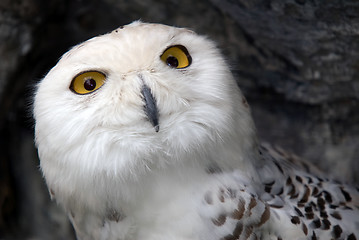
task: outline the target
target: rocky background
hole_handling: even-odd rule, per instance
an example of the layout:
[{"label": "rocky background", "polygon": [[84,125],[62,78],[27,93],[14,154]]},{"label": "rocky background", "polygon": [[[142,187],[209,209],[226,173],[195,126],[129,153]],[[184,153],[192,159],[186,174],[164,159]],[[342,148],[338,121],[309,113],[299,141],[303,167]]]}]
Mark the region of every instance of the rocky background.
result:
[{"label": "rocky background", "polygon": [[31,105],[34,86],[56,62],[69,47],[93,36],[106,32],[137,19],[190,28],[215,40],[226,56],[241,87],[251,106],[260,137],[264,141],[272,143],[309,160],[334,176],[342,179],[359,183],[359,20],[359,2],[355,0],[228,0],[150,0],[146,1],[106,0],[1,0],[0,5],[0,216],[0,239],[74,239],[73,231],[61,209],[51,202],[38,167],[39,163],[33,141],[33,122],[31,114]]}]

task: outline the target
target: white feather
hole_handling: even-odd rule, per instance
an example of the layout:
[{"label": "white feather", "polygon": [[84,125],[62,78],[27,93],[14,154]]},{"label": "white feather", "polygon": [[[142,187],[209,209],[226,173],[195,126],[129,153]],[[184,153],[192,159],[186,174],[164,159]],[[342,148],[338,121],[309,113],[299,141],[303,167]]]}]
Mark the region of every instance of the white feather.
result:
[{"label": "white feather", "polygon": [[[284,239],[305,238],[303,230],[290,222],[290,214],[293,210],[291,201],[279,194],[274,197],[263,190],[263,186],[281,173],[272,161],[260,156],[253,123],[249,109],[225,61],[213,42],[186,29],[139,22],[135,22],[105,35],[93,38],[71,49],[39,84],[36,92],[34,108],[36,142],[41,162],[41,167],[50,191],[68,213],[79,239],[183,239],[221,239],[226,236],[235,235],[243,228],[238,238],[257,238],[273,239],[280,236]],[[79,95],[69,89],[73,78],[83,71],[102,71],[106,76],[106,82],[101,88],[91,94]],[[183,69],[173,69],[159,59],[165,49],[174,45],[184,45],[193,59],[191,65]],[[144,110],[144,102],[141,90],[144,84],[150,88],[159,110],[159,132],[155,131]],[[296,173],[283,161],[279,163],[290,175]],[[243,206],[243,216],[240,220],[233,217],[235,212]],[[276,182],[273,186],[278,193],[284,182]],[[271,205],[284,205],[284,210],[272,209]],[[218,173],[208,174],[212,169]],[[302,193],[304,187],[298,187]],[[284,231],[282,225],[288,226]]]}]

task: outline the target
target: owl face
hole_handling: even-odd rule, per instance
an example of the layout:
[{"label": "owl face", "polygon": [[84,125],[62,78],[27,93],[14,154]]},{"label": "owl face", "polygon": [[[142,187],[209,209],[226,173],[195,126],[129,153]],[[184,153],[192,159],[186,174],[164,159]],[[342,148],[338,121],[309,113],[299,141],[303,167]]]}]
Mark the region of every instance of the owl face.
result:
[{"label": "owl face", "polygon": [[123,176],[162,166],[174,161],[180,161],[186,156],[208,152],[236,134],[234,130],[239,121],[245,125],[237,131],[245,131],[250,121],[248,110],[243,103],[235,82],[225,62],[212,42],[188,30],[161,25],[136,22],[120,28],[108,34],[93,38],[73,48],[63,56],[58,63],[39,84],[35,98],[34,109],[36,141],[45,175],[53,171],[54,165],[58,169],[76,169],[77,173],[84,171],[94,173],[100,171]]}]

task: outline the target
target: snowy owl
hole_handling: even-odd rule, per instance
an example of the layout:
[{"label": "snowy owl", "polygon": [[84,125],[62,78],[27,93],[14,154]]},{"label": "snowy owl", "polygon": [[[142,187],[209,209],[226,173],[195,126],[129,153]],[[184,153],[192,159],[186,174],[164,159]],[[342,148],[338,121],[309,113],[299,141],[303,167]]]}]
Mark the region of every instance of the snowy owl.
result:
[{"label": "snowy owl", "polygon": [[256,133],[249,107],[220,52],[212,41],[189,30],[157,24],[150,24],[137,21],[101,36],[96,37],[76,46],[66,53],[37,86],[34,104],[35,132],[41,168],[51,195],[66,211],[79,239],[164,240],[305,239],[356,239],[359,235],[359,196],[358,189],[327,178],[308,164],[276,148],[258,144]]}]

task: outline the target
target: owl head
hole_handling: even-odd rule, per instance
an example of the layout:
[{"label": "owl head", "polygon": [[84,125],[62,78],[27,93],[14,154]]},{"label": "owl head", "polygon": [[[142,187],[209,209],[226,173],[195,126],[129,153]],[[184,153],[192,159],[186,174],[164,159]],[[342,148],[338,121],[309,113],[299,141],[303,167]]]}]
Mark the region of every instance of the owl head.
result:
[{"label": "owl head", "polygon": [[[85,176],[101,173],[123,177],[135,176],[155,168],[164,168],[170,164],[183,161],[197,162],[221,162],[226,160],[214,158],[219,151],[230,147],[240,152],[253,145],[254,129],[249,110],[224,59],[213,42],[186,29],[156,24],[150,24],[137,21],[101,36],[95,37],[74,47],[64,55],[39,84],[35,95],[34,110],[36,141],[43,171],[47,179],[55,179],[58,174],[64,178],[68,175]],[[234,155],[238,154],[232,150],[225,153]]]}]

